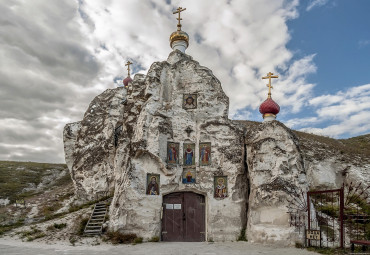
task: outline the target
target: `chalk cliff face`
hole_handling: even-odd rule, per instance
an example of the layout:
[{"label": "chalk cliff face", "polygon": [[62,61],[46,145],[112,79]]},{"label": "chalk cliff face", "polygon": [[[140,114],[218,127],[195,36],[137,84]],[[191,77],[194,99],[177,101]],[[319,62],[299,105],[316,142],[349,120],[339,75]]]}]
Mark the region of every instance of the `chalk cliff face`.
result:
[{"label": "chalk cliff face", "polygon": [[[125,96],[122,88],[108,90],[94,99],[86,113],[82,123],[66,125],[65,132],[66,158],[69,163],[79,196],[91,199],[94,193],[110,189],[114,185],[114,196],[110,210],[110,229],[128,232],[134,232],[145,238],[160,236],[161,223],[162,195],[182,191],[189,191],[204,195],[206,200],[207,230],[205,238],[216,240],[235,240],[246,223],[247,183],[244,159],[243,129],[232,123],[228,118],[229,100],[223,91],[220,83],[207,68],[201,66],[189,56],[175,50],[169,56],[167,61],[153,63],[146,76],[136,75]],[[187,149],[183,143],[195,143],[196,184],[182,184],[184,165],[183,151]],[[214,176],[227,176],[228,195],[223,199],[214,197]],[[148,173],[160,175],[160,196],[151,196],[146,194]],[[179,143],[178,164],[167,164],[167,146],[169,142]],[[211,159],[209,165],[201,165],[199,143],[211,143]],[[184,96],[195,95],[196,103],[188,109],[184,109]]]},{"label": "chalk cliff face", "polygon": [[[205,196],[205,227],[204,240],[218,241],[235,240],[245,227],[249,241],[261,243],[278,243],[282,245],[293,245],[300,238],[294,228],[290,227],[287,205],[287,198],[295,191],[323,188],[339,188],[345,178],[355,182],[369,182],[369,164],[362,164],[361,160],[343,162],[343,156],[333,151],[328,155],[329,149],[315,144],[311,146],[309,140],[301,138],[278,121],[251,124],[247,121],[232,121],[228,119],[229,100],[223,91],[220,83],[207,68],[201,66],[189,56],[176,50],[171,53],[166,61],[153,63],[146,75],[137,74],[127,88],[108,89],[92,101],[82,121],[65,125],[64,140],[66,161],[74,183],[77,197],[81,202],[95,199],[98,194],[115,191],[109,214],[109,229],[135,234],[148,239],[154,236],[161,236],[162,207],[165,195],[177,192],[193,192]],[[189,143],[193,145],[195,183],[183,183],[184,153]],[[227,197],[215,198],[215,177],[227,177]],[[159,195],[147,195],[148,177],[153,175],[159,178]],[[201,143],[210,143],[209,165],[200,163]],[[176,163],[169,164],[168,153],[170,143],[178,144]],[[185,100],[190,94],[193,100]]]},{"label": "chalk cliff face", "polygon": [[71,172],[72,178],[75,185],[76,193],[80,200],[93,200],[99,192],[104,192],[114,189],[114,169],[115,147],[115,130],[117,126],[122,120],[122,115],[124,108],[122,101],[125,97],[126,91],[122,88],[107,90],[92,101],[82,121],[65,125],[64,131],[64,139],[66,162]]},{"label": "chalk cliff face", "polygon": [[250,241],[261,243],[278,243],[284,245],[293,245],[299,238],[294,229],[289,223],[289,215],[287,212],[288,200],[294,192],[302,190],[304,193],[308,189],[307,184],[306,173],[297,138],[291,131],[278,121],[272,121],[263,123],[254,128],[247,131],[245,140],[247,152],[247,159],[250,187],[247,234]]}]

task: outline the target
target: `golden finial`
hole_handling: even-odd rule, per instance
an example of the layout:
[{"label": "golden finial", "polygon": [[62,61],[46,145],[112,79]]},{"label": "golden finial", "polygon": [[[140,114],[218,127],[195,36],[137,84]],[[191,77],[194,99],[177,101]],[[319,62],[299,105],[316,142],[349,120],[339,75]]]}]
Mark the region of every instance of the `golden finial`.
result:
[{"label": "golden finial", "polygon": [[127,66],[128,76],[129,78],[130,76],[130,65],[134,63],[131,63],[133,62],[127,61],[128,62],[124,65]]},{"label": "golden finial", "polygon": [[178,10],[172,13],[174,14],[178,14],[178,18],[176,18],[178,21],[177,27],[177,31],[180,31],[181,30],[181,26],[182,26],[180,22],[182,20],[180,16],[180,14],[181,12],[186,10],[186,8],[179,7],[175,10]]},{"label": "golden finial", "polygon": [[264,79],[269,79],[269,83],[266,85],[269,89],[268,96],[268,98],[271,98],[271,89],[273,88],[271,84],[271,79],[274,78],[280,78],[276,75],[277,76],[273,76],[273,73],[269,72],[268,74],[267,72],[267,76],[261,78]]}]

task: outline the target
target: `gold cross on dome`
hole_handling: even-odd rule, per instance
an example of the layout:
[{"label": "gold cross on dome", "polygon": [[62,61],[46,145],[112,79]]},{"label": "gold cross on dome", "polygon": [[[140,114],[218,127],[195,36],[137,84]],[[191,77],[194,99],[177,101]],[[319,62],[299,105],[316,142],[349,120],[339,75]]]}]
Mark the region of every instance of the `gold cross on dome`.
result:
[{"label": "gold cross on dome", "polygon": [[175,10],[178,10],[172,13],[174,14],[178,14],[178,18],[176,18],[178,21],[177,27],[178,29],[176,30],[180,31],[181,29],[181,25],[180,21],[182,20],[180,16],[180,14],[181,12],[186,10],[186,8],[179,7]]},{"label": "gold cross on dome", "polygon": [[268,98],[271,98],[271,89],[273,88],[271,84],[271,79],[274,78],[279,78],[276,74],[274,77],[273,73],[269,72],[268,74],[267,72],[267,76],[261,78],[264,79],[269,79],[269,83],[266,85],[269,89],[268,96]]},{"label": "gold cross on dome", "polygon": [[127,61],[128,62],[124,65],[127,66],[128,76],[130,76],[130,65],[134,63],[131,63],[133,62]]}]

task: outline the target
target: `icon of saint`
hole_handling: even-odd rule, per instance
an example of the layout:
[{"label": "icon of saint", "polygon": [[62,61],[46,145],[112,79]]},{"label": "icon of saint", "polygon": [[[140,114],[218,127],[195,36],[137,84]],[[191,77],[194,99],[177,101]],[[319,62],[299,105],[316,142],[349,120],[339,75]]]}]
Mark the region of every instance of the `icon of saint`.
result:
[{"label": "icon of saint", "polygon": [[188,143],[187,148],[185,151],[185,165],[192,165],[193,163],[193,155],[194,157],[193,148],[192,150],[190,143],[189,145]]},{"label": "icon of saint", "polygon": [[184,108],[187,109],[191,109],[196,108],[196,102],[194,97],[196,97],[192,95],[188,95],[185,100],[184,104]]},{"label": "icon of saint", "polygon": [[192,174],[190,170],[189,169],[186,175],[186,179],[188,183],[191,183],[192,181]]},{"label": "icon of saint", "polygon": [[217,185],[215,189],[215,197],[218,198],[222,198],[227,197],[227,191],[225,183],[224,178],[218,178],[217,181]]},{"label": "icon of saint", "polygon": [[168,152],[168,162],[171,163],[176,163],[177,161],[177,152],[174,144],[170,144]]},{"label": "icon of saint", "polygon": [[153,177],[152,175],[150,183],[148,184],[147,191],[147,195],[159,195],[159,189],[157,181],[157,179],[154,175]]},{"label": "icon of saint", "polygon": [[201,149],[201,163],[204,164],[204,165],[209,163],[209,157],[210,153],[209,149],[207,145],[203,145]]}]

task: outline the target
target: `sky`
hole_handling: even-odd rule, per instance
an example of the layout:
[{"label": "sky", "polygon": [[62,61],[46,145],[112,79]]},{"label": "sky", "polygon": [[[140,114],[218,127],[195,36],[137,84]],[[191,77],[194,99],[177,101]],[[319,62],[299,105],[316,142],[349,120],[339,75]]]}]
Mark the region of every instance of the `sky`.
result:
[{"label": "sky", "polygon": [[280,76],[273,80],[272,98],[282,107],[277,119],[293,129],[336,138],[346,138],[370,133],[370,14],[370,0],[252,0],[102,0],[98,1],[70,0],[0,0],[0,160],[13,160],[58,163],[64,163],[63,130],[65,124],[81,120],[92,99],[104,91],[118,86],[126,76],[125,61],[133,62],[133,73],[146,73],[153,62],[166,60],[170,52],[169,35],[176,30],[176,16],[171,13],[179,6],[186,8],[182,15],[183,30],[190,35],[190,45],[186,52],[202,65],[208,67],[221,82],[223,89],[230,99],[230,118],[263,121],[257,107],[267,98],[266,80],[260,78],[270,72]]}]

